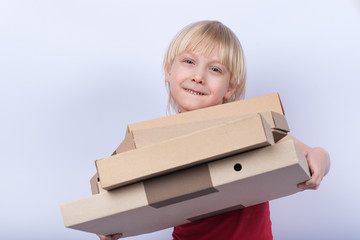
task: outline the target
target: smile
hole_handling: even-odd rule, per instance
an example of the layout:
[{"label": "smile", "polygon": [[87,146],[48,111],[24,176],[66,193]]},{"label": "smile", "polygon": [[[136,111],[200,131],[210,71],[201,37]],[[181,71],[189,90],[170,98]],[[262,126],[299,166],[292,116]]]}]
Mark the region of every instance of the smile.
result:
[{"label": "smile", "polygon": [[206,94],[189,89],[185,88],[184,89],[184,90],[192,94],[197,95],[206,95]]}]

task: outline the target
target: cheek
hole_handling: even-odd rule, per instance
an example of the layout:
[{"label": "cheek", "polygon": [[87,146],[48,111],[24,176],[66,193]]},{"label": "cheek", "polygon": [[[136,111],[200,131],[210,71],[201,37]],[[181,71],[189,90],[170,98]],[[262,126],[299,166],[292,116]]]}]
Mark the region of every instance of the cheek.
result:
[{"label": "cheek", "polygon": [[181,88],[182,83],[187,79],[186,75],[185,73],[180,71],[180,73],[178,70],[177,72],[171,75],[170,82],[170,86],[175,89],[177,89]]},{"label": "cheek", "polygon": [[225,96],[225,94],[227,91],[229,87],[229,85],[227,81],[223,79],[217,79],[217,81],[214,81],[212,84],[211,89],[212,89],[214,94],[219,95],[221,97]]},{"label": "cheek", "polygon": [[172,78],[170,82],[169,83],[169,90],[171,95],[175,98],[177,98],[178,94],[180,90],[179,88],[180,88],[179,84],[175,81],[177,80]]}]

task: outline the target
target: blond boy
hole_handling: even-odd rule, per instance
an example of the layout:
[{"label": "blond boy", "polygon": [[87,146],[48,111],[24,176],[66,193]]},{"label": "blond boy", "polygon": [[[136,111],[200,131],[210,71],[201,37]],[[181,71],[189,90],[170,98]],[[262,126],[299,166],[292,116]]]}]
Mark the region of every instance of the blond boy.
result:
[{"label": "blond boy", "polygon": [[[244,54],[240,42],[234,33],[222,23],[215,21],[200,21],[187,26],[177,34],[169,46],[164,59],[165,80],[169,91],[169,106],[178,113],[199,109],[242,99],[245,92],[246,70]],[[253,206],[175,227],[172,235],[174,240],[195,240],[224,239],[228,240],[249,239],[273,239],[271,225],[269,203],[267,202]],[[299,141],[290,135],[288,135],[280,141],[294,140],[306,157],[309,165],[312,176],[310,180],[299,185],[299,189],[317,189],[323,178],[328,172],[330,167],[330,160],[326,151],[321,148],[312,148]],[[103,240],[118,239],[122,234],[109,236],[98,236]]]}]

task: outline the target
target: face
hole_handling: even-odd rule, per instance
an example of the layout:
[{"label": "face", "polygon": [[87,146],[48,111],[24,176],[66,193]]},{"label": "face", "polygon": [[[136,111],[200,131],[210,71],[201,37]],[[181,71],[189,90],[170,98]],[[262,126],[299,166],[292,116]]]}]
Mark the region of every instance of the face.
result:
[{"label": "face", "polygon": [[178,106],[180,112],[189,111],[212,106],[222,104],[224,99],[229,99],[236,89],[230,87],[230,72],[225,66],[220,63],[218,51],[213,51],[214,53],[210,56],[205,56],[198,52],[182,53],[175,58],[172,66],[165,66],[165,80],[170,84],[170,92]]}]

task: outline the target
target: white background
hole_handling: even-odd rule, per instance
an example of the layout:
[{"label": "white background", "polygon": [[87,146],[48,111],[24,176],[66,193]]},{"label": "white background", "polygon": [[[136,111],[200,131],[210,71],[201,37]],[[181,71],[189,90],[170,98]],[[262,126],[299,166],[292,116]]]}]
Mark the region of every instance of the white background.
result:
[{"label": "white background", "polygon": [[[59,204],[90,196],[89,178],[95,173],[94,160],[109,156],[122,140],[127,124],[165,116],[167,96],[161,69],[163,55],[172,37],[184,26],[195,21],[207,19],[220,20],[237,34],[245,51],[248,69],[247,98],[275,92],[280,93],[292,134],[309,145],[325,147],[331,155],[332,167],[318,191],[308,191],[270,202],[274,239],[360,239],[359,220],[360,211],[359,202],[359,136],[360,4],[360,0],[312,0],[290,1],[284,0],[194,1],[190,0],[176,1],[155,0],[115,1],[72,0],[34,1],[0,0],[0,158],[1,164],[0,239],[97,239],[96,235],[64,228]],[[171,229],[160,232],[128,239],[171,239]]]}]

